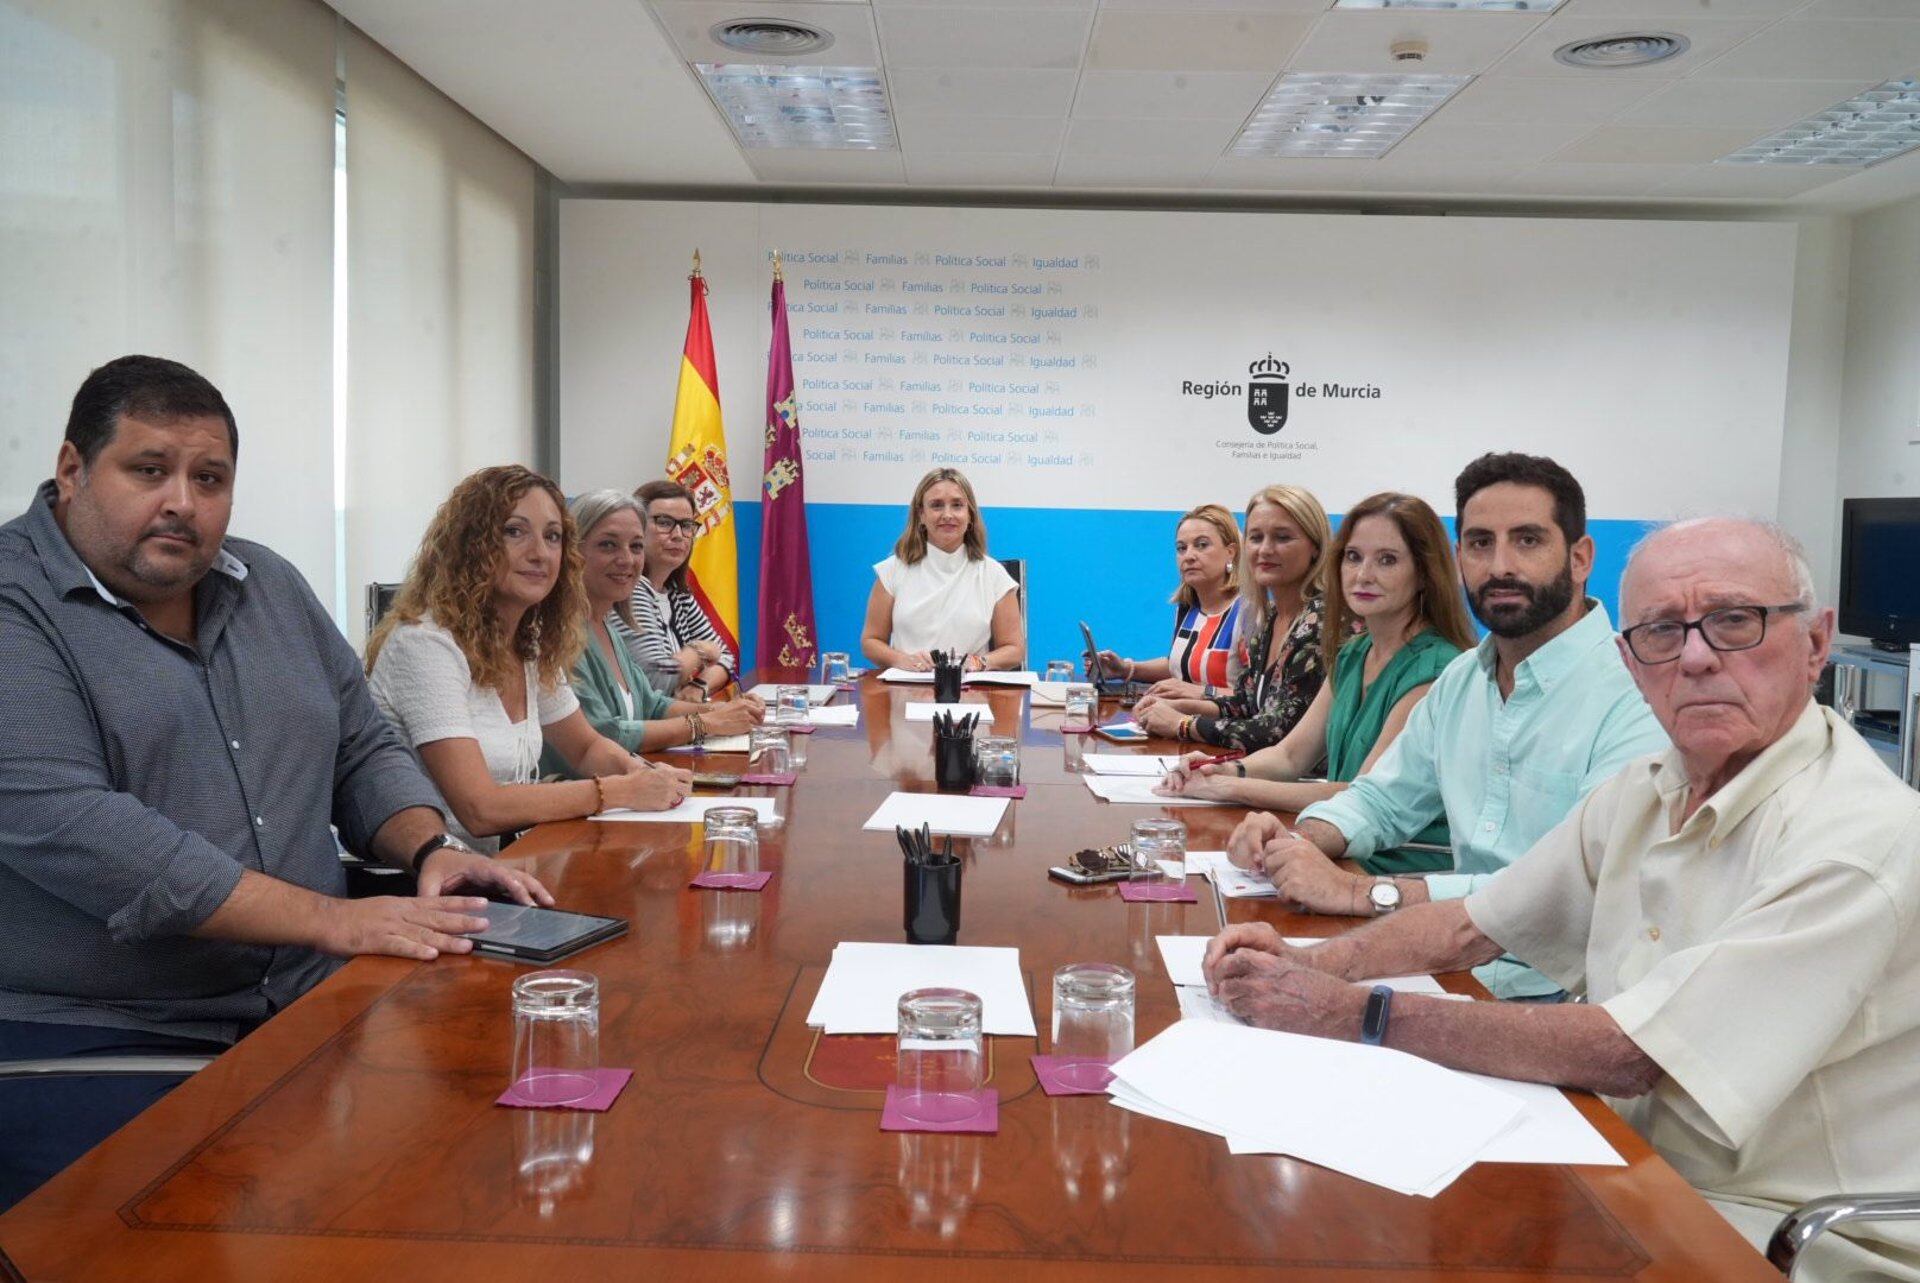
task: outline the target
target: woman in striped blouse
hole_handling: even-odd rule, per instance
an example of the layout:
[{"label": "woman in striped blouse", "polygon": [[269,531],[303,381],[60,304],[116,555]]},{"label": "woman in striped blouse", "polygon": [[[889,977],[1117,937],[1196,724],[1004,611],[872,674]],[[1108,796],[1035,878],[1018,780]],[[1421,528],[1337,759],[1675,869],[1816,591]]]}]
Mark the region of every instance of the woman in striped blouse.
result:
[{"label": "woman in striped blouse", "polygon": [[732,681],[738,664],[688,587],[686,566],[700,528],[692,493],[678,482],[661,478],[638,487],[634,495],[645,508],[645,563],[631,598],[632,625],[617,612],[611,621],[640,671],[657,691],[683,700],[702,701],[721,691]]}]

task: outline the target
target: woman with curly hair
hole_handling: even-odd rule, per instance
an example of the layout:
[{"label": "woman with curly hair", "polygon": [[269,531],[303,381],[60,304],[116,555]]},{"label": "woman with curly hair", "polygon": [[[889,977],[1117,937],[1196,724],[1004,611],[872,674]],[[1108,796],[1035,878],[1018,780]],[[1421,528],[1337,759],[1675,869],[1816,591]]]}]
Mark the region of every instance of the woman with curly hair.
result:
[{"label": "woman with curly hair", "polygon": [[[648,764],[590,727],[566,678],[582,647],[580,622],[586,608],[580,556],[562,494],[552,481],[516,464],[482,469],[461,481],[436,513],[389,613],[367,642],[368,684],[376,702],[412,745],[453,812],[451,826],[483,851],[498,851],[498,837],[542,822],[583,817],[610,807],[665,810],[684,800],[691,782],[687,772]],[[552,747],[583,779],[537,783],[543,744]]]}]

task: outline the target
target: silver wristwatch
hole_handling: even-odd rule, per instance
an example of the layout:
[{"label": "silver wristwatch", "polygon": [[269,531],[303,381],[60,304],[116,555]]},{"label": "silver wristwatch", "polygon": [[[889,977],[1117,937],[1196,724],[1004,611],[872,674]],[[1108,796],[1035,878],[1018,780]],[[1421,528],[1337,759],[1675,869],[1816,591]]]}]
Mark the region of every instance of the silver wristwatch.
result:
[{"label": "silver wristwatch", "polygon": [[1402,906],[1402,892],[1393,878],[1378,878],[1369,886],[1368,897],[1376,916],[1387,914]]}]

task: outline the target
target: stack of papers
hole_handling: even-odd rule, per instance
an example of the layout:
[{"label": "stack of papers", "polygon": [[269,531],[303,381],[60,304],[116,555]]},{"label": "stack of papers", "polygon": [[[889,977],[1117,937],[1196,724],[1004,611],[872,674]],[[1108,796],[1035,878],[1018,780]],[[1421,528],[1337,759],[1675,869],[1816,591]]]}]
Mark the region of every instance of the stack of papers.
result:
[{"label": "stack of papers", "polygon": [[740,807],[754,810],[760,823],[765,824],[778,818],[775,798],[701,794],[690,796],[674,808],[660,811],[637,811],[624,808],[612,808],[588,817],[592,820],[683,824],[701,823],[707,810],[719,807]]},{"label": "stack of papers", "polygon": [[[806,688],[810,705],[822,705],[828,703],[837,690],[834,684],[808,684]],[[774,703],[780,686],[786,684],[761,683],[752,688],[748,693],[759,697],[770,706]]]},{"label": "stack of papers", "polygon": [[1225,851],[1188,851],[1186,858],[1188,872],[1204,875],[1226,898],[1271,898],[1277,896],[1277,890],[1264,874],[1242,869],[1232,864]]},{"label": "stack of papers", "polygon": [[[1030,687],[1039,682],[1038,674],[1031,671],[1005,671],[987,670],[965,673],[962,678],[963,685],[989,685]],[[882,681],[916,684],[932,684],[935,676],[930,672],[918,672],[890,666],[879,675]]]},{"label": "stack of papers", "polygon": [[[1204,994],[1206,987],[1202,966],[1206,947],[1211,936],[1158,936],[1156,938],[1169,978],[1176,987],[1197,988]],[[1385,984],[1397,991],[1445,996],[1445,989],[1431,976],[1422,975],[1384,978],[1368,982],[1372,984]],[[1309,949],[1323,942],[1320,938],[1288,937],[1284,942],[1297,948]]]},{"label": "stack of papers", "polygon": [[806,1022],[830,1034],[892,1034],[898,1030],[898,997],[911,990],[932,987],[959,988],[980,996],[985,1034],[1036,1037],[1037,1031],[1015,948],[938,946],[870,943],[838,944]]},{"label": "stack of papers", "polygon": [[1083,755],[1082,761],[1088,771],[1095,774],[1150,777],[1157,782],[1182,760],[1179,755],[1089,753]]},{"label": "stack of papers", "polygon": [[851,727],[859,724],[859,705],[850,703],[848,704],[810,708],[809,720],[812,725],[823,727]]},{"label": "stack of papers", "polygon": [[1230,803],[1180,796],[1162,796],[1154,791],[1160,778],[1132,775],[1083,775],[1082,780],[1095,795],[1110,803],[1164,806],[1226,806]]},{"label": "stack of papers", "polygon": [[949,794],[893,792],[862,827],[867,831],[890,831],[897,827],[917,829],[926,824],[933,834],[989,838],[997,831],[1009,802],[1005,797],[976,797]]},{"label": "stack of papers", "polygon": [[1111,1098],[1119,1107],[1222,1136],[1233,1153],[1284,1153],[1405,1194],[1433,1197],[1520,1125],[1527,1109],[1516,1096],[1422,1059],[1390,1049],[1205,1021],[1183,1020],[1114,1064]]}]

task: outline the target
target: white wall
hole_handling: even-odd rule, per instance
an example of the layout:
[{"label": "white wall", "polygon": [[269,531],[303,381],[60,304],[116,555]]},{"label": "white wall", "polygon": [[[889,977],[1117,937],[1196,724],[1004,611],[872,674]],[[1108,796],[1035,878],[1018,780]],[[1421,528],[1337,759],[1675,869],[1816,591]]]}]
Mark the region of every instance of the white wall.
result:
[{"label": "white wall", "polygon": [[1852,221],[1842,215],[1801,219],[1797,238],[1793,314],[1776,519],[1804,542],[1815,575],[1816,589],[1824,601],[1832,599],[1838,575],[1838,488]]},{"label": "white wall", "polygon": [[1838,498],[1920,496],[1920,418],[1920,198],[1858,216],[1853,227]]}]

